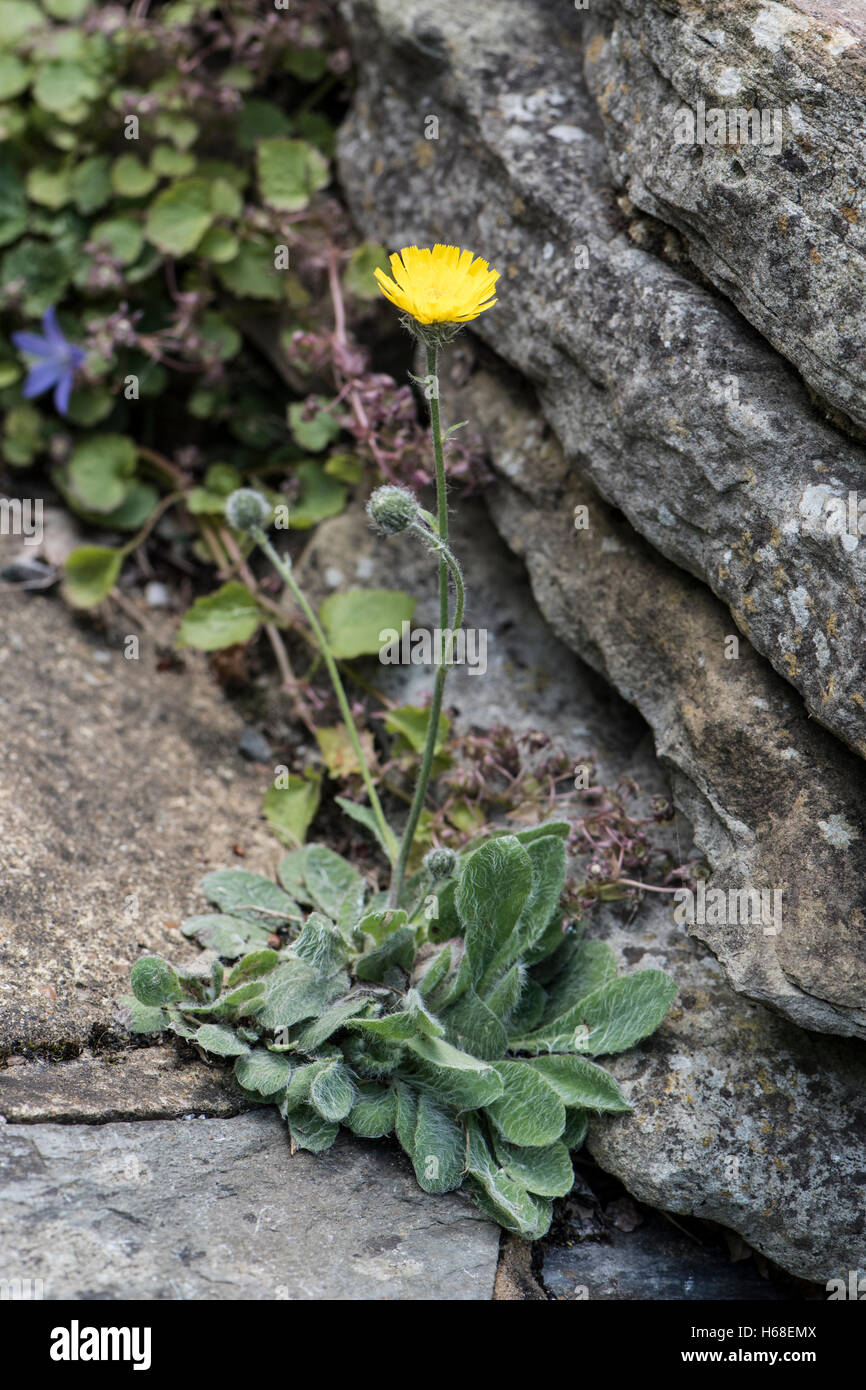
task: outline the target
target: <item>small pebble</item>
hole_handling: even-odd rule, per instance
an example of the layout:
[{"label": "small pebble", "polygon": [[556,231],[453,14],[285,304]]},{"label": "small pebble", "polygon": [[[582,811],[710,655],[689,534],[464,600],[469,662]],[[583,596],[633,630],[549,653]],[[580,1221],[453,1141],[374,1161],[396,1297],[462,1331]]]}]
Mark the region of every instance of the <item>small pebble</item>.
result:
[{"label": "small pebble", "polygon": [[272,760],[272,751],[269,743],[262,733],[249,725],[244,731],[238,746],[240,754],[250,762],[267,763]]},{"label": "small pebble", "polygon": [[164,584],[154,581],[150,581],[145,588],[145,598],[147,603],[150,608],[168,608],[170,605],[170,596],[167,588]]}]

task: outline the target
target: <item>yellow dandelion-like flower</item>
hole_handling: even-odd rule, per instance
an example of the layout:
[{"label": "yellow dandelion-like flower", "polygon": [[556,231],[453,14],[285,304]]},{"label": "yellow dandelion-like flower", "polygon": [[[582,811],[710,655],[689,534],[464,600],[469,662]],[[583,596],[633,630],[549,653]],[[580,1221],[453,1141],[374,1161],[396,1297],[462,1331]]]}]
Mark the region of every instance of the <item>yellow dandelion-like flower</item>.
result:
[{"label": "yellow dandelion-like flower", "polygon": [[405,311],[421,324],[458,324],[474,319],[497,302],[494,287],[499,275],[485,260],[457,247],[438,244],[431,248],[406,247],[389,258],[393,279],[377,268],[374,272],[381,290],[390,301]]}]

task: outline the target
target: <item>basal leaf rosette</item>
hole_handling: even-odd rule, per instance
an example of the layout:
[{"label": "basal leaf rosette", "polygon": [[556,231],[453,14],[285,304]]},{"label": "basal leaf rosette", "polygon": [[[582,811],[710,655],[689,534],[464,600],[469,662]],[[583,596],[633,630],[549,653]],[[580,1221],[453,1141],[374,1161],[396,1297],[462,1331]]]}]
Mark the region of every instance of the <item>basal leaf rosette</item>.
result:
[{"label": "basal leaf rosette", "polygon": [[253,1103],[277,1105],[295,1147],[321,1153],[333,1144],[341,1127],[370,1140],[393,1134],[412,1162],[419,1185],[432,1194],[467,1188],[488,1217],[528,1239],[542,1236],[550,1225],[553,1198],[567,1194],[574,1182],[570,1153],[583,1144],[591,1114],[627,1112],[630,1105],[617,1082],[595,1059],[627,1050],[655,1031],[676,994],[673,980],[661,970],[645,970],[619,976],[613,950],[564,924],[559,906],[566,869],[564,821],[489,839],[459,855],[435,853],[405,889],[399,906],[389,908],[385,894],[371,895],[356,868],[327,847],[315,843],[284,856],[277,883],[242,869],[211,873],[201,883],[213,910],[189,919],[182,929],[205,949],[196,968],[180,970],[153,956],[136,962],[128,1004],[132,1030],[147,1033],[173,1031],[204,1053],[232,1060],[235,1086]]}]

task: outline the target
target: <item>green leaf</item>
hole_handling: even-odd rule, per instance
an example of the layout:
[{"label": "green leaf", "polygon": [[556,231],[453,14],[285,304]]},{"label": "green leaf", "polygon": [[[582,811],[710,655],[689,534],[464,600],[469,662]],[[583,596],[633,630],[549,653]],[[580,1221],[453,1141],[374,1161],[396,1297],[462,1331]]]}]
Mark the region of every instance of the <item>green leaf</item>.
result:
[{"label": "green leaf", "polygon": [[360,918],[366,888],[358,871],[342,857],[324,845],[312,843],[307,849],[304,864],[304,878],[307,889],[317,906],[329,917],[337,922],[347,898]]},{"label": "green leaf", "polygon": [[392,932],[381,945],[369,950],[359,957],[355,965],[355,973],[358,979],[369,981],[382,981],[389,970],[398,967],[408,972],[413,964],[415,952],[415,931],[411,926],[403,925]]},{"label": "green leaf", "polygon": [[196,1031],[194,1041],[206,1050],[219,1056],[241,1056],[249,1053],[249,1046],[237,1037],[236,1033],[230,1028],[215,1024],[202,1024]]},{"label": "green leaf", "polygon": [[[71,190],[68,173],[62,170],[53,170],[38,168],[29,172],[26,183],[28,196],[35,203],[56,211],[71,200]],[[0,53],[0,68],[2,68],[3,57]]]},{"label": "green leaf", "polygon": [[339,1132],[339,1123],[326,1121],[310,1106],[301,1106],[288,1115],[287,1122],[294,1148],[307,1150],[314,1153],[321,1153],[333,1146]]},{"label": "green leaf", "polygon": [[292,898],[299,903],[312,905],[312,900],[306,890],[304,882],[304,872],[306,861],[306,849],[298,849],[290,852],[283,857],[278,867],[278,876],[283,886]]},{"label": "green leaf", "polygon": [[345,486],[337,480],[327,474],[321,465],[311,460],[299,463],[295,471],[302,485],[301,500],[291,508],[290,517],[292,529],[309,529],[322,520],[339,514],[345,508],[347,493]]},{"label": "green leaf", "polygon": [[266,948],[248,953],[230,973],[227,982],[229,988],[248,980],[255,980],[268,973],[279,964],[280,958],[276,951]]},{"label": "green leaf", "polygon": [[137,960],[132,967],[130,981],[133,993],[139,1002],[150,1007],[168,1005],[181,997],[180,987],[177,975],[172,966],[159,956],[146,956]]},{"label": "green leaf", "polygon": [[245,921],[267,926],[269,931],[299,916],[298,906],[285,892],[267,877],[243,869],[216,870],[201,879],[200,887],[205,896],[224,911]]},{"label": "green leaf", "polygon": [[562,1137],[562,1142],[572,1151],[581,1148],[587,1136],[589,1119],[588,1112],[580,1109],[567,1109],[567,1116],[566,1127]]},{"label": "green leaf", "polygon": [[145,165],[136,154],[127,153],[116,158],[111,167],[110,177],[112,188],[119,196],[127,198],[139,198],[151,192],[158,182],[158,175],[153,169]]},{"label": "green leaf", "polygon": [[546,1079],[522,1061],[501,1061],[496,1068],[505,1089],[501,1097],[486,1106],[486,1111],[504,1138],[510,1143],[528,1146],[544,1146],[559,1138],[565,1127],[565,1107],[558,1093]]},{"label": "green leaf", "polygon": [[264,980],[266,1003],[257,1020],[262,1027],[269,1030],[283,1029],[315,1016],[347,988],[349,982],[343,973],[327,978],[320,977],[312,966],[299,959],[290,959],[266,976]]},{"label": "green leaf", "polygon": [[515,964],[501,978],[485,999],[486,1006],[502,1023],[507,1025],[519,1004],[524,986],[524,977],[520,965]]},{"label": "green leaf", "polygon": [[123,265],[129,265],[138,258],[144,244],[144,237],[140,224],[128,217],[120,217],[104,220],[93,226],[90,237],[98,243],[108,246],[114,258]]},{"label": "green leaf", "polygon": [[386,842],[380,829],[376,815],[370,807],[353,801],[345,797],[334,797],[335,802],[349,817],[365,827],[374,837],[390,860],[392,850]]},{"label": "green leaf", "polygon": [[[303,401],[295,402],[289,405],[287,413],[290,428],[299,447],[315,453],[323,450],[339,435],[341,427],[337,419],[325,406],[309,414],[310,403],[318,398],[310,397]],[[322,497],[330,497],[333,503],[339,490],[345,501],[345,491],[337,481],[323,473],[322,479],[315,479],[309,467],[305,476],[299,467],[299,473],[308,490],[313,490]],[[299,510],[303,518],[315,513],[315,497],[306,507],[303,503]],[[297,519],[297,511],[292,511],[292,525],[299,527],[311,526],[315,521]],[[332,510],[324,515],[336,514]]]},{"label": "green leaf", "polygon": [[345,1065],[335,1058],[315,1076],[310,1089],[310,1103],[326,1121],[340,1121],[349,1114],[356,1101],[356,1091]]},{"label": "green leaf", "polygon": [[76,62],[45,62],[38,70],[32,89],[34,99],[42,109],[59,115],[61,119],[77,124],[85,118],[88,112],[88,104],[100,95],[100,86],[91,72]]},{"label": "green leaf", "polygon": [[308,918],[292,947],[292,951],[299,959],[304,960],[313,967],[319,975],[332,975],[346,964],[348,955],[345,941],[331,921],[321,913],[314,912]]},{"label": "green leaf", "polygon": [[104,155],[94,155],[85,159],[75,167],[70,178],[70,186],[74,202],[79,212],[84,215],[89,215],[103,206],[110,200],[112,193],[110,174],[110,159]]},{"label": "green leaf", "polygon": [[37,5],[28,0],[0,0],[0,47],[14,47],[27,34],[46,25],[44,15]]},{"label": "green leaf", "polygon": [[616,954],[605,942],[592,940],[576,941],[570,940],[563,951],[564,965],[547,987],[547,1001],[542,1018],[543,1022],[559,1017],[601,986],[615,979],[617,974]]},{"label": "green leaf", "polygon": [[508,1022],[509,1037],[519,1037],[536,1028],[542,1018],[546,998],[544,989],[535,981],[526,977],[523,981],[521,995],[516,1007]]},{"label": "green leaf", "polygon": [[165,1031],[171,1024],[171,1016],[163,1007],[143,1005],[133,996],[122,996],[119,1002],[129,1015],[129,1031],[138,1034],[152,1034]]},{"label": "green leaf", "polygon": [[420,1036],[441,1037],[445,1031],[442,1025],[425,1007],[420,995],[413,989],[409,989],[404,998],[405,1008],[374,1019],[355,1019],[350,1026],[359,1030],[389,1039],[402,1040]]},{"label": "green leaf", "polygon": [[468,1142],[467,1149],[467,1166],[477,1203],[483,1212],[504,1228],[529,1239],[539,1239],[549,1228],[552,1212],[550,1201],[531,1194],[501,1168],[492,1153],[479,1123],[473,1114],[466,1117]]},{"label": "green leaf", "polygon": [[627,1050],[652,1033],[667,1014],[677,990],[674,980],[663,971],[646,969],[604,984],[564,1014],[550,1021],[524,1039],[511,1042],[511,1049],[534,1052],[578,1052],[591,1056],[616,1053]]},{"label": "green leaf", "polygon": [[262,809],[266,819],[282,843],[296,847],[303,844],[310,826],[316,815],[320,803],[321,777],[313,772],[303,776],[288,774],[286,786],[272,784],[264,795]]},{"label": "green leaf", "polygon": [[423,1093],[419,1096],[416,1127],[414,1136],[412,1160],[418,1182],[424,1191],[431,1193],[444,1193],[459,1187],[463,1176],[465,1160],[465,1133],[449,1113],[430,1095]]},{"label": "green leaf", "polygon": [[205,234],[198,246],[198,255],[204,259],[219,264],[229,263],[238,253],[241,244],[239,238],[232,232],[221,226],[212,226]]},{"label": "green leaf", "polygon": [[362,995],[351,999],[339,1000],[325,1009],[317,1019],[303,1030],[298,1039],[298,1047],[301,1051],[312,1052],[343,1028],[350,1019],[370,1007],[370,1000]]},{"label": "green leaf", "polygon": [[478,996],[470,987],[458,1001],[443,1013],[442,1020],[446,1027],[448,1039],[456,1046],[484,1060],[494,1060],[502,1057],[507,1048],[507,1037],[505,1028],[499,1019]]},{"label": "green leaf", "polygon": [[394,1087],[396,1102],[395,1130],[399,1143],[410,1158],[414,1160],[414,1144],[418,1110],[418,1093],[403,1082],[396,1080]]},{"label": "green leaf", "polygon": [[239,1058],[235,1065],[234,1073],[237,1080],[245,1089],[254,1091],[264,1096],[274,1095],[288,1084],[292,1069],[290,1063],[282,1055],[259,1048]]},{"label": "green leaf", "polygon": [[[407,705],[389,710],[385,717],[384,724],[389,733],[400,735],[415,752],[421,754],[425,748],[430,716],[429,709]],[[451,722],[447,716],[440,715],[435,747],[436,754],[440,751],[450,732]]]},{"label": "green leaf", "polygon": [[467,955],[473,979],[478,982],[509,941],[530,893],[532,882],[532,867],[528,851],[511,836],[504,836],[486,843],[468,857],[464,864],[456,894],[457,909],[463,924]]},{"label": "green leaf", "polygon": [[530,1192],[543,1197],[562,1197],[569,1193],[574,1183],[574,1172],[568,1149],[563,1141],[559,1140],[549,1146],[528,1148],[514,1146],[502,1141],[494,1133],[493,1140],[497,1159],[508,1176]]},{"label": "green leaf", "polygon": [[[531,867],[531,888],[516,924],[508,937],[501,944],[485,970],[479,989],[481,995],[486,995],[510,966],[532,947],[544,931],[559,903],[565,878],[566,860],[564,842],[556,836],[546,836],[531,840],[524,850],[528,855]],[[501,845],[503,840],[490,842]]]},{"label": "green leaf", "polygon": [[121,551],[99,546],[86,546],[75,549],[68,557],[64,567],[64,596],[71,605],[78,608],[90,608],[105,599],[117,582],[123,558]]},{"label": "green leaf", "polygon": [[387,252],[380,243],[373,241],[363,241],[352,253],[344,273],[344,283],[346,291],[357,298],[370,301],[377,300],[381,292],[373,272],[377,268],[390,275],[390,267]]},{"label": "green leaf", "polygon": [[252,298],[275,301],[283,300],[285,293],[284,275],[275,269],[274,248],[250,241],[244,241],[237,254],[229,263],[217,265],[217,276],[227,290],[239,298]]},{"label": "green leaf", "polygon": [[4,246],[18,238],[27,226],[28,212],[25,185],[17,169],[5,155],[0,154],[0,246]]},{"label": "green leaf", "polygon": [[326,186],[330,178],[328,162],[314,147],[303,141],[277,137],[259,141],[256,154],[258,174],[262,197],[267,204],[279,211],[293,212],[307,207],[314,193]]},{"label": "green leaf", "polygon": [[20,282],[23,290],[23,309],[28,316],[39,316],[61,299],[71,277],[72,269],[69,254],[58,245],[50,245],[26,236],[9,249],[4,256],[0,276],[1,283]]},{"label": "green leaf", "polygon": [[272,929],[256,925],[240,917],[224,914],[205,914],[189,918],[182,925],[182,933],[188,937],[195,937],[203,948],[213,950],[226,959],[236,959],[251,948],[265,948]]},{"label": "green leaf", "polygon": [[528,1060],[526,1064],[538,1072],[556,1091],[566,1106],[613,1112],[622,1112],[631,1109],[630,1105],[615,1079],[607,1072],[584,1057],[571,1055],[552,1055]]},{"label": "green leaf", "polygon": [[361,655],[378,654],[382,645],[381,633],[387,629],[401,630],[402,622],[411,620],[417,601],[401,591],[371,589],[367,590],[354,590],[332,595],[322,603],[318,614],[335,659],[350,659]]},{"label": "green leaf", "polygon": [[392,1133],[396,1121],[397,1101],[394,1089],[373,1083],[365,1083],[358,1087],[356,1100],[345,1121],[348,1128],[361,1137],[377,1139]]},{"label": "green leaf", "polygon": [[190,178],[173,184],[158,195],[148,210],[145,226],[146,237],[162,252],[171,257],[182,257],[194,250],[212,223],[214,216],[209,181],[201,178]]},{"label": "green leaf", "polygon": [[66,472],[66,483],[72,500],[93,513],[110,513],[123,503],[136,467],[137,452],[134,442],[125,436],[113,434],[92,435],[73,450]]},{"label": "green leaf", "polygon": [[197,599],[183,617],[176,640],[176,647],[192,646],[205,651],[212,651],[236,644],[246,643],[252,638],[261,621],[261,615],[256,598],[244,584],[234,580],[226,583],[212,594]]},{"label": "green leaf", "polygon": [[379,908],[361,917],[357,925],[357,931],[372,938],[376,945],[381,945],[400,927],[404,926],[408,920],[408,914],[404,909],[384,908]]},{"label": "green leaf", "polygon": [[178,150],[171,146],[162,144],[156,147],[151,155],[150,164],[153,172],[162,177],[179,178],[191,173],[195,166],[195,157],[189,153]]},{"label": "green leaf", "polygon": [[493,1103],[503,1092],[503,1083],[497,1069],[461,1051],[439,1038],[419,1037],[408,1040],[406,1045],[413,1057],[420,1077],[434,1089],[441,1100],[460,1109],[474,1109]]}]

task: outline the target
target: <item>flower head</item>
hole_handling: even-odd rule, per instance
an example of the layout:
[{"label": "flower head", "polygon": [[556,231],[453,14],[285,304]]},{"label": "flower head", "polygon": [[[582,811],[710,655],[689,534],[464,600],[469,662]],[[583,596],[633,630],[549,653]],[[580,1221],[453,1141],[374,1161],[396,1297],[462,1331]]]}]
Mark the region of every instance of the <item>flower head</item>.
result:
[{"label": "flower head", "polygon": [[423,864],[434,879],[450,877],[455,873],[457,865],[457,857],[454,851],[447,848],[433,848],[424,857]]},{"label": "flower head", "polygon": [[231,493],[226,502],[226,516],[231,526],[240,531],[250,531],[264,527],[270,519],[272,510],[271,505],[261,493],[249,488],[241,488]]},{"label": "flower head", "polygon": [[500,272],[491,269],[485,260],[457,247],[438,244],[431,249],[409,246],[389,257],[393,280],[377,268],[374,272],[380,288],[388,299],[422,325],[445,324],[461,324],[475,318],[496,303],[494,288]]},{"label": "flower head", "polygon": [[29,399],[40,395],[54,387],[54,406],[62,416],[67,413],[75,373],[85,360],[86,354],[83,349],[67,341],[57,323],[55,311],[52,307],[46,310],[42,321],[43,335],[23,331],[12,334],[12,341],[19,351],[34,359],[23,388],[23,396]]},{"label": "flower head", "polygon": [[415,497],[408,489],[399,486],[389,485],[378,488],[371,496],[367,505],[367,511],[371,521],[379,532],[386,535],[395,535],[405,530],[417,520],[419,512],[419,505]]}]

